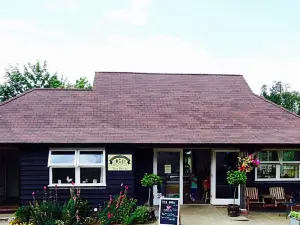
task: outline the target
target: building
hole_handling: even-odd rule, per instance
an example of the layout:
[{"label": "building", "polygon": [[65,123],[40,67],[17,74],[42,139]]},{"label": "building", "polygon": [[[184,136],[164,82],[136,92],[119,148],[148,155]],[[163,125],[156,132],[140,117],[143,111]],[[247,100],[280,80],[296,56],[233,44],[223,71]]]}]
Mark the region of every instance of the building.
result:
[{"label": "building", "polygon": [[[237,155],[257,152],[262,165],[251,173],[248,180],[249,186],[257,186],[261,192],[267,192],[269,186],[280,185],[285,187],[288,193],[299,185],[300,145],[300,121],[299,117],[253,93],[242,76],[238,75],[192,74],[157,74],[101,72],[95,74],[94,90],[50,89],[33,89],[0,104],[0,203],[5,204],[11,203],[26,204],[32,197],[32,192],[42,193],[44,185],[53,188],[58,185],[62,198],[68,198],[68,190],[72,182],[84,189],[81,194],[94,206],[103,203],[111,195],[119,192],[121,182],[129,186],[129,194],[143,202],[147,201],[147,189],[141,186],[140,181],[145,173],[156,173],[164,177],[164,184],[154,189],[153,203],[158,204],[159,196],[178,197],[182,204],[192,204],[189,194],[189,177],[192,172],[198,177],[198,190],[195,203],[204,203],[203,191],[208,185],[212,191],[206,203],[225,205],[233,202],[233,189],[226,183],[226,170],[235,167]],[[240,203],[240,192],[237,193],[237,203]]]}]

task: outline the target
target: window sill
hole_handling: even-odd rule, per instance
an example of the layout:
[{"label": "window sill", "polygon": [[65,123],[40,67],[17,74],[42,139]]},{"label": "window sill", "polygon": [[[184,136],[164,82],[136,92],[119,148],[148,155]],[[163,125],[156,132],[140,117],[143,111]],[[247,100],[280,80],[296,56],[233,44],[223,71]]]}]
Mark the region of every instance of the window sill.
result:
[{"label": "window sill", "polygon": [[69,187],[67,188],[72,187],[105,187],[108,185],[104,184],[73,184],[75,185],[69,184],[51,184],[47,186],[50,187],[55,187],[57,186],[58,188],[65,187]]},{"label": "window sill", "polygon": [[282,178],[284,179],[255,179],[255,182],[287,182],[291,181],[289,182],[296,181],[300,181],[300,178],[284,178],[286,179]]}]

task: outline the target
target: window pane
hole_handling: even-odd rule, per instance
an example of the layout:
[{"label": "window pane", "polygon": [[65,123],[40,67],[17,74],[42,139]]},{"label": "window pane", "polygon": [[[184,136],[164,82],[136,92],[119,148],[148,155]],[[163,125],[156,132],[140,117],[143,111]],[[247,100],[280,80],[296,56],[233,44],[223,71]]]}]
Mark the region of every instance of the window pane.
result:
[{"label": "window pane", "polygon": [[101,151],[81,151],[80,154],[79,163],[82,164],[97,164],[103,163],[103,152]]},{"label": "window pane", "polygon": [[284,164],[280,166],[280,178],[299,178],[299,165],[294,165]]},{"label": "window pane", "polygon": [[80,171],[80,175],[81,183],[103,183],[102,178],[102,168],[81,168]]},{"label": "window pane", "polygon": [[73,168],[52,168],[52,183],[57,184],[61,184],[59,183],[65,184],[75,182],[75,169]]},{"label": "window pane", "polygon": [[283,161],[300,161],[300,151],[296,151],[290,150],[292,151],[283,150],[282,153],[283,157]]},{"label": "window pane", "polygon": [[277,151],[262,151],[258,153],[259,160],[262,161],[278,161],[278,156]]},{"label": "window pane", "polygon": [[74,163],[75,153],[74,151],[52,151],[51,154],[50,163],[55,164],[70,164]]},{"label": "window pane", "polygon": [[276,178],[276,165],[274,164],[260,164],[257,168],[257,178]]}]

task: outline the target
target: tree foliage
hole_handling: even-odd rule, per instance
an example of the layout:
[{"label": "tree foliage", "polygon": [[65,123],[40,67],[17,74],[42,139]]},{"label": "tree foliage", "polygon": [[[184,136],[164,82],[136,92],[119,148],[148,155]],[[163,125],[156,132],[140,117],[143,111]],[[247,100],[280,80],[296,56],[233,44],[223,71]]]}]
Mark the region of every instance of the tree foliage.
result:
[{"label": "tree foliage", "polygon": [[59,79],[57,73],[50,73],[48,70],[46,61],[42,62],[38,61],[34,64],[28,63],[26,66],[25,64],[21,70],[18,66],[12,66],[7,69],[5,75],[5,80],[4,84],[0,84],[0,102],[5,101],[22,93],[30,89],[35,88],[72,88],[87,89],[91,89],[92,87],[86,77],[82,77],[77,80],[75,84],[70,84],[62,75]]},{"label": "tree foliage", "polygon": [[261,89],[261,95],[265,98],[285,108],[290,111],[299,115],[300,115],[300,93],[296,91],[291,90],[290,85],[284,83],[280,81],[274,81],[272,86],[269,89],[267,85],[263,85]]}]

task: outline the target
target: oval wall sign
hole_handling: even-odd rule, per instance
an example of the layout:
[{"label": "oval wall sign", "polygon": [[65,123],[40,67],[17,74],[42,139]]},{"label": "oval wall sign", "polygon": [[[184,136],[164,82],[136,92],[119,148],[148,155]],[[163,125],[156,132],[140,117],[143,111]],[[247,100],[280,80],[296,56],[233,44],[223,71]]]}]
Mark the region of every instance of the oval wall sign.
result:
[{"label": "oval wall sign", "polygon": [[132,155],[130,154],[124,154],[116,155],[108,154],[108,171],[131,171],[132,169]]}]

